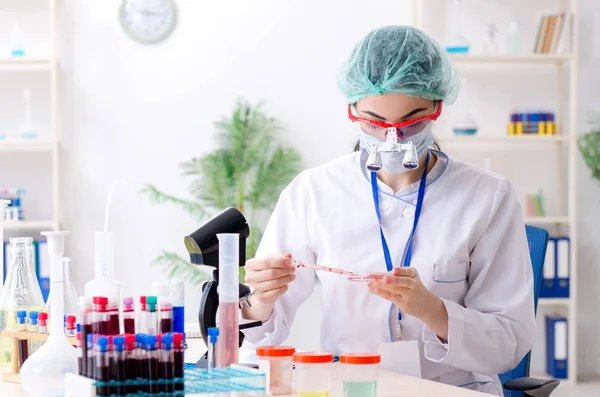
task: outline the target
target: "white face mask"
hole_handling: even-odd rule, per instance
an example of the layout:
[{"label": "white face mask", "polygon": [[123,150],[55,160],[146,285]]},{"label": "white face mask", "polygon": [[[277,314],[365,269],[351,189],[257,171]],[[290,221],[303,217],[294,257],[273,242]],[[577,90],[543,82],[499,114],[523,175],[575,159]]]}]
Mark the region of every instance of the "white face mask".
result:
[{"label": "white face mask", "polygon": [[[399,143],[404,143],[411,141],[415,146],[419,160],[421,157],[433,143],[432,125],[430,124],[421,132],[403,140],[399,141]],[[402,174],[411,170],[404,168],[403,163],[405,152],[397,152],[393,153],[381,153],[382,168],[386,171],[393,174]],[[360,148],[370,153],[371,146],[375,145],[381,148],[385,145],[385,142],[368,134],[364,133],[361,129],[360,134]]]}]

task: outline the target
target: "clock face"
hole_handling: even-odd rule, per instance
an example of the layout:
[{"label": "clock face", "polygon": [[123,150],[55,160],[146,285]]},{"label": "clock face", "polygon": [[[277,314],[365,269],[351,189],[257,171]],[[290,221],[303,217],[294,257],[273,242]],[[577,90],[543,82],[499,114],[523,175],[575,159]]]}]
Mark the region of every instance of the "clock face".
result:
[{"label": "clock face", "polygon": [[173,0],[124,0],[119,11],[121,25],[131,38],[141,43],[148,44],[160,42],[168,37],[171,33],[176,25],[177,11]]}]

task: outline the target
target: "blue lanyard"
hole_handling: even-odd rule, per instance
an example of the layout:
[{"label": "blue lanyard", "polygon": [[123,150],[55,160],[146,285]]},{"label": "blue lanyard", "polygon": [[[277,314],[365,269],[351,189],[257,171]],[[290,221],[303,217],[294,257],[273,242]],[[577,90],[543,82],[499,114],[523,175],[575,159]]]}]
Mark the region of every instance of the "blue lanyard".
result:
[{"label": "blue lanyard", "polygon": [[[425,192],[427,171],[430,158],[430,153],[428,151],[424,170],[420,182],[413,226],[412,230],[407,243],[407,247],[403,266],[410,266],[412,252],[412,248],[414,236],[420,215]],[[374,204],[379,223],[381,239],[386,266],[388,271],[392,271],[394,267],[391,258],[389,249],[382,229],[379,202],[379,198],[376,173],[372,171],[371,176]]]},{"label": "blue lanyard", "polygon": [[[412,230],[408,240],[403,266],[407,267],[410,266],[412,253],[412,249],[414,236],[420,215],[424,198],[428,165],[430,158],[430,153],[428,150],[424,170],[420,182],[414,220]],[[378,192],[376,172],[371,172],[371,177],[373,196],[375,208],[378,219],[383,250],[386,266],[388,271],[392,271],[394,267],[391,258],[390,252],[382,229],[379,202],[379,196]],[[398,315],[399,322],[402,318],[402,314],[399,310]]]}]

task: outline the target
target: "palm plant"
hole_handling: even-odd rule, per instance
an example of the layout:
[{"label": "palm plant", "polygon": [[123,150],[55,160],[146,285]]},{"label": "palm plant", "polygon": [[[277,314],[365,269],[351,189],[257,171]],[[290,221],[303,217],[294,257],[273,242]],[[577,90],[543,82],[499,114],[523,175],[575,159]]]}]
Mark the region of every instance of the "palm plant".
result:
[{"label": "palm plant", "polygon": [[592,177],[600,181],[600,113],[595,119],[591,119],[590,122],[592,129],[580,137],[578,141],[578,147],[581,153],[585,163],[591,172]]},{"label": "palm plant", "polygon": [[[277,139],[283,131],[278,121],[262,112],[261,104],[252,105],[243,100],[238,100],[231,117],[222,119],[215,123],[217,147],[215,151],[192,159],[180,165],[182,176],[191,178],[189,189],[191,200],[169,195],[151,184],[144,185],[143,192],[155,204],[172,204],[178,206],[200,222],[204,222],[225,208],[234,206],[245,215],[251,227],[251,231],[247,244],[246,254],[249,259],[254,256],[263,231],[262,225],[258,224],[259,217],[272,210],[283,188],[299,173],[301,166],[301,157],[295,149],[283,146]],[[154,262],[164,267],[169,273],[169,277],[177,276],[183,277],[193,284],[199,284],[209,277],[209,273],[173,252],[164,251]],[[244,277],[242,267],[240,277]]]}]

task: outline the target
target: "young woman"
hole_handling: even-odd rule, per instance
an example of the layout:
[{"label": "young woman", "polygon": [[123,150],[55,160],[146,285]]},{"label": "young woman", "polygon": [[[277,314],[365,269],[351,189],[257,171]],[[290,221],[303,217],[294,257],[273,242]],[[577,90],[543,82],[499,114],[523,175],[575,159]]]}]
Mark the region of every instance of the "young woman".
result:
[{"label": "young woman", "polygon": [[[497,374],[513,369],[533,346],[535,332],[533,277],[521,208],[512,185],[504,178],[472,167],[431,148],[433,144],[432,127],[444,107],[456,99],[458,88],[456,71],[442,49],[422,31],[406,26],[389,26],[373,30],[357,44],[339,73],[338,84],[347,101],[349,119],[360,127],[360,150],[300,174],[282,193],[269,222],[255,259],[246,263],[246,282],[253,288],[252,307],[242,312],[245,318],[264,321],[263,326],[245,331],[246,339],[253,344],[281,344],[287,338],[298,307],[313,293],[315,271],[291,266],[291,257],[308,264],[319,264],[360,273],[387,272],[384,278],[362,282],[350,281],[343,275],[317,271],[322,287],[322,348],[337,355],[348,352],[378,352],[405,341],[418,341],[422,377],[502,396],[502,390]],[[398,150],[385,152],[389,141]],[[410,163],[415,151],[418,162]]]}]

